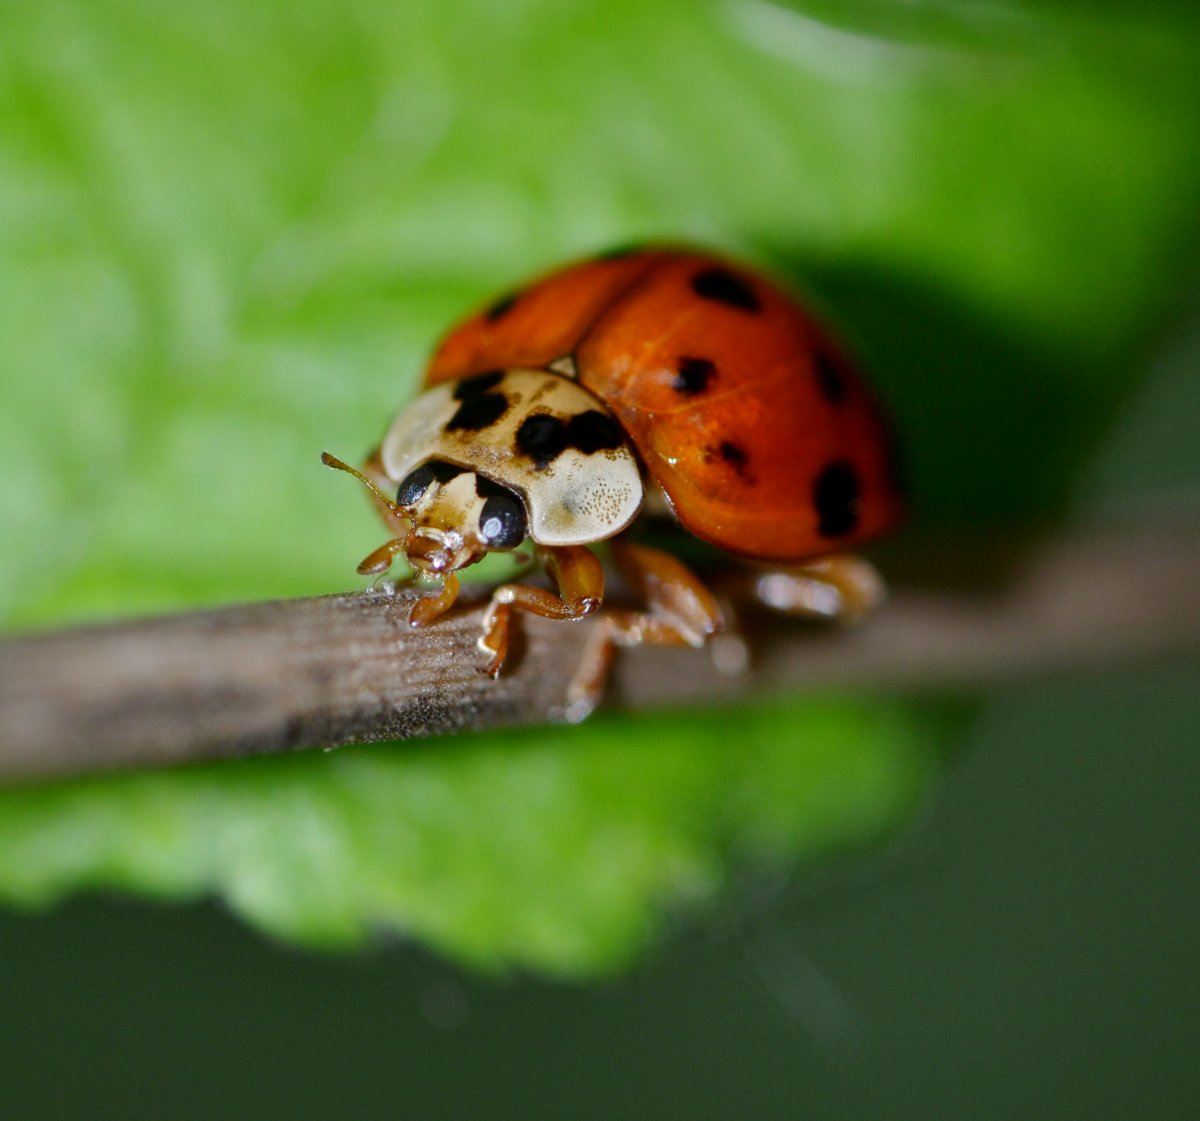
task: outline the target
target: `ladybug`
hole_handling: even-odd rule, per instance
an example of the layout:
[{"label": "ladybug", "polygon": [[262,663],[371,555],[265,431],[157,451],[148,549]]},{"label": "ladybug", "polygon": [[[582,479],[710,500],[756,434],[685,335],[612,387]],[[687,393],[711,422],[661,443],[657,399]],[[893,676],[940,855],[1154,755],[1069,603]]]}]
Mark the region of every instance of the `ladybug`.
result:
[{"label": "ladybug", "polygon": [[432,590],[412,608],[411,624],[425,626],[447,611],[458,595],[457,573],[495,551],[512,551],[529,539],[555,590],[513,582],[494,589],[479,641],[488,675],[498,675],[508,652],[513,611],[575,621],[598,612],[604,599],[604,570],[590,546],[602,541],[642,607],[601,611],[565,713],[580,720],[599,700],[614,647],[644,643],[700,647],[724,625],[714,594],[674,555],[633,540],[628,532],[641,515],[666,514],[695,536],[752,564],[751,591],[762,603],[787,613],[855,619],[879,601],[884,587],[873,567],[845,551],[894,527],[904,511],[890,428],[867,385],[836,341],[793,296],[759,272],[709,252],[665,245],[611,253],[568,265],[498,298],[445,334],[427,366],[423,392],[401,412],[360,472],[325,452],[323,462],[357,476],[370,487],[394,536],[359,565],[361,574],[382,574],[401,556]]}]

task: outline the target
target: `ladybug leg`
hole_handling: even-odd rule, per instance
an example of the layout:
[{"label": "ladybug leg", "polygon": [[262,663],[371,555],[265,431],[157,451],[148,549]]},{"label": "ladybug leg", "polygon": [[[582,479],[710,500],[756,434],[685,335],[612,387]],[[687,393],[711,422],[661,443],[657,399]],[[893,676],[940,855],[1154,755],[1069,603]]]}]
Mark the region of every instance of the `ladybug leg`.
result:
[{"label": "ladybug leg", "polygon": [[857,621],[881,604],[886,594],[885,584],[876,569],[862,558],[849,554],[834,554],[801,565],[747,572],[749,591],[752,597],[765,606],[785,614],[847,622]]},{"label": "ladybug leg", "polygon": [[609,543],[613,559],[628,584],[645,605],[643,610],[609,609],[596,620],[579,667],[568,691],[568,705],[563,716],[573,724],[587,717],[601,699],[615,650],[642,644],[699,648],[725,627],[721,611],[711,591],[673,555],[616,537]]},{"label": "ladybug leg", "polygon": [[617,644],[632,646],[644,641],[656,645],[683,645],[702,648],[710,637],[724,629],[724,621],[715,597],[703,582],[672,554],[617,537],[610,544],[613,559],[625,580],[646,606],[643,612],[611,612],[614,617],[624,616],[626,629],[639,626],[647,632],[645,637],[630,636],[633,640]]},{"label": "ladybug leg", "polygon": [[444,614],[454,604],[459,592],[459,582],[456,574],[450,572],[444,578],[440,589],[417,600],[410,613],[409,624],[414,627],[426,626]]},{"label": "ladybug leg", "polygon": [[383,544],[366,556],[358,565],[356,571],[361,575],[380,575],[387,572],[391,567],[397,556],[404,557],[408,535],[403,537],[395,538]]},{"label": "ladybug leg", "polygon": [[493,678],[498,675],[508,655],[512,613],[518,609],[546,618],[572,621],[581,619],[595,611],[604,599],[604,578],[602,566],[594,554],[583,545],[538,549],[539,557],[556,587],[555,591],[518,584],[506,584],[496,588],[484,618],[478,646],[490,659],[480,670]]}]

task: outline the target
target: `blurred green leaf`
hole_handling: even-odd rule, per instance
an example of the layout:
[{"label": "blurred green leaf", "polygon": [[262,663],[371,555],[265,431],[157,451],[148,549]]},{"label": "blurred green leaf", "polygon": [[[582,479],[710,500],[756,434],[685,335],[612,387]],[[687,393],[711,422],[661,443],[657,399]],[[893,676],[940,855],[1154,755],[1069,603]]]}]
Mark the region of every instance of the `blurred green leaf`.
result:
[{"label": "blurred green leaf", "polygon": [[[900,418],[919,517],[930,527],[1042,516],[1064,508],[1075,474],[1131,390],[1158,334],[1177,312],[1197,247],[1200,20],[1171,4],[839,1],[674,4],[554,2],[162,4],[131,0],[2,3],[0,17],[0,345],[3,363],[0,613],[12,626],[343,588],[379,533],[355,488],[316,464],[323,447],[350,457],[367,447],[416,383],[423,355],[454,316],[531,269],[611,243],[666,236],[709,243],[757,258],[802,285],[853,338]],[[87,885],[180,896],[219,891],[244,915],[280,934],[326,943],[354,942],[372,928],[405,930],[479,963],[518,962],[564,972],[613,966],[645,943],[663,904],[712,897],[740,853],[796,860],[877,836],[913,804],[942,726],[914,710],[788,703],[713,717],[606,718],[586,728],[239,764],[9,793],[0,798],[0,894],[32,903]]]},{"label": "blurred green leaf", "polygon": [[402,931],[487,968],[513,963],[565,974],[613,969],[647,945],[665,900],[680,906],[711,900],[726,887],[728,860],[749,855],[774,862],[821,855],[874,838],[910,811],[933,769],[933,722],[893,705],[859,706],[841,703],[727,712],[717,716],[659,715],[630,726],[608,718],[538,736],[511,733],[302,756],[266,758],[178,773],[136,775],[7,793],[0,816],[0,896],[24,904],[43,903],[79,886],[117,886],[174,899],[218,890],[235,910],[277,935],[330,947],[353,945],[380,931]]}]

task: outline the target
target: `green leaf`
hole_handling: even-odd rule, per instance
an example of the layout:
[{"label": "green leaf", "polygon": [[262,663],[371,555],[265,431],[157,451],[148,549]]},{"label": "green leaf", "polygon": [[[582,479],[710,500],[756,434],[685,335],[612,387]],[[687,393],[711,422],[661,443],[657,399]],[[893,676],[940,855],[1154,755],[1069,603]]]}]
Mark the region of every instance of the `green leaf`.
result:
[{"label": "green leaf", "polygon": [[[354,459],[412,390],[436,334],[476,301],[572,254],[644,238],[694,239],[755,257],[803,287],[851,337],[897,412],[921,529],[1047,516],[1067,507],[1075,475],[1133,388],[1152,342],[1176,313],[1198,244],[1200,20],[1168,3],[938,3],[737,0],[691,5],[544,0],[381,3],[102,0],[30,5],[5,0],[0,18],[0,358],[3,364],[0,614],[11,627],[345,588],[380,532],[354,487],[316,463],[323,447]],[[918,708],[866,700],[856,704],[784,702],[717,715],[598,720],[589,726],[98,780],[0,795],[0,895],[28,903],[102,885],[175,897],[217,892],[254,922],[288,937],[344,945],[375,929],[403,930],[467,959],[572,972],[611,967],[644,946],[666,906],[714,897],[742,858],[796,862],[879,836],[915,803],[947,725]]]},{"label": "green leaf", "polygon": [[400,931],[486,968],[517,964],[565,974],[610,969],[627,962],[653,936],[663,902],[688,906],[713,899],[725,888],[731,858],[753,854],[761,863],[820,856],[876,837],[910,811],[934,767],[934,719],[915,716],[898,705],[775,705],[714,716],[660,715],[635,724],[600,717],[579,729],[344,750],[335,754],[265,758],[178,773],[143,774],[7,793],[0,818],[0,896],[26,905],[46,902],[80,886],[113,886],[182,899],[217,889],[237,912],[277,935],[331,948],[354,945],[378,931]]}]

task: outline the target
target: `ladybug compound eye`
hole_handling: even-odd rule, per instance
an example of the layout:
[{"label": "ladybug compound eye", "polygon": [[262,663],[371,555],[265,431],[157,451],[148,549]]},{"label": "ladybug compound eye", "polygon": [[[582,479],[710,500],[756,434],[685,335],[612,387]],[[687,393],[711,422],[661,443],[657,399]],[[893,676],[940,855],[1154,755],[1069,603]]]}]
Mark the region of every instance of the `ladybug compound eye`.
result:
[{"label": "ladybug compound eye", "polygon": [[401,483],[397,492],[396,501],[399,506],[412,506],[418,501],[433,480],[432,466],[426,464],[412,471]]},{"label": "ladybug compound eye", "polygon": [[432,460],[418,467],[409,473],[399,485],[396,498],[397,505],[407,507],[415,505],[421,498],[432,482],[445,483],[462,473],[464,469],[442,461]]},{"label": "ladybug compound eye", "polygon": [[[486,486],[486,498],[479,519],[479,534],[489,548],[503,550],[516,548],[527,537],[527,522],[524,504],[511,492],[500,487]],[[479,491],[484,494],[484,486],[480,484]]]}]

